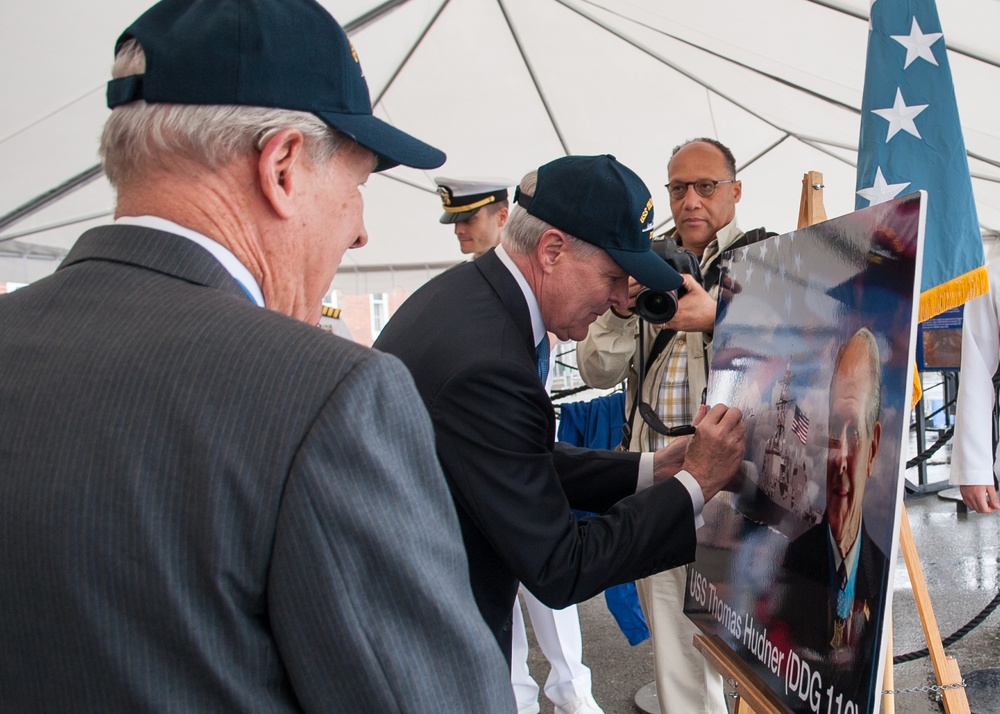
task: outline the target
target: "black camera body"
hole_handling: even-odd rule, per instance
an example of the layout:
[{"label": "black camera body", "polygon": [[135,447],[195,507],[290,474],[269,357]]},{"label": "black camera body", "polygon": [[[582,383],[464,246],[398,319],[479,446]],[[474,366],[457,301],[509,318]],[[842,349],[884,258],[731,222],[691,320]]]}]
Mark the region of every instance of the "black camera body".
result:
[{"label": "black camera body", "polygon": [[[679,298],[687,292],[682,285],[678,290],[663,292],[645,288],[636,296],[635,307],[631,310],[649,323],[667,323],[676,313]],[[652,241],[652,250],[679,273],[692,275],[699,283],[703,283],[699,259],[694,253],[677,245],[671,237],[661,237]]]}]

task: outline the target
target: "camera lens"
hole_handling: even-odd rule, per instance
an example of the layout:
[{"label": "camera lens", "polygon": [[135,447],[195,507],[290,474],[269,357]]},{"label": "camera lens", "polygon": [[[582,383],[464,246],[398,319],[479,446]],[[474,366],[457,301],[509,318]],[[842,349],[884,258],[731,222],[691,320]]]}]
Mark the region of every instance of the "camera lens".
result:
[{"label": "camera lens", "polygon": [[654,291],[647,288],[640,291],[636,297],[634,312],[649,323],[663,323],[672,319],[677,310],[678,299],[674,292],[664,292]]}]

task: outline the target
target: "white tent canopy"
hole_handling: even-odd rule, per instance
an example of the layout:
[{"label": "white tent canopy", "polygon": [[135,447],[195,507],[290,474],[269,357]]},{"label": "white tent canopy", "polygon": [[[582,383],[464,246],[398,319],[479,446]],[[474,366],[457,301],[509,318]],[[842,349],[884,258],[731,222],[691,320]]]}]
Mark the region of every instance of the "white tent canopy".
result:
[{"label": "white tent canopy", "polygon": [[[320,0],[349,31],[361,59],[378,116],[448,152],[447,164],[429,173],[400,167],[371,178],[365,191],[369,246],[347,254],[336,281],[346,292],[382,291],[400,283],[409,289],[461,256],[448,226],[441,225],[432,176],[507,176],[513,179],[561,154],[611,153],[638,172],[653,191],[657,223],[666,228],[670,217],[665,189],[666,165],[672,146],[695,136],[713,136],[732,147],[744,188],[738,215],[744,229],[763,225],[780,233],[795,228],[803,173],[814,169],[824,174],[826,208],[830,217],[853,211],[856,155],[868,28],[869,0],[719,0],[709,3],[652,0]],[[0,84],[0,280],[28,282],[52,271],[83,229],[110,220],[114,196],[95,168],[97,139],[106,114],[104,94],[115,38],[149,4],[149,0],[92,0],[86,3],[39,0],[32,3],[7,3],[0,29],[0,47],[6,66]],[[954,77],[981,225],[987,238],[1000,234],[1000,66],[994,33],[1000,25],[1000,4],[994,0],[947,0],[937,4]],[[76,178],[82,186],[45,202],[39,199]]]}]

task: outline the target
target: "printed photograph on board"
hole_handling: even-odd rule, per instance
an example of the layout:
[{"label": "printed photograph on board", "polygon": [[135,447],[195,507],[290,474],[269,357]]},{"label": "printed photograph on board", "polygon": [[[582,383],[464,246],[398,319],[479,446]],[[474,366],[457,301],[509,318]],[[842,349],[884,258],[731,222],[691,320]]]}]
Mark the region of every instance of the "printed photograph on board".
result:
[{"label": "printed photograph on board", "polygon": [[878,710],[885,620],[891,598],[913,380],[924,193],[917,193],[733,251],[725,258],[706,403],[730,403],[743,409],[748,442],[741,483],[706,504],[695,563],[689,568],[685,610],[706,634],[717,635],[792,712],[855,714]]}]

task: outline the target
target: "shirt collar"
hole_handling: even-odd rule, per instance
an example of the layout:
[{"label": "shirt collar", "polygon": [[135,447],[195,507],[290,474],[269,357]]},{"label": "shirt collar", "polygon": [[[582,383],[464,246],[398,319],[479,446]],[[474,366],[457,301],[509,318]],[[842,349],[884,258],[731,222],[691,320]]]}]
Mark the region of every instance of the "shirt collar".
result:
[{"label": "shirt collar", "polygon": [[239,283],[258,306],[265,307],[265,301],[260,287],[250,272],[229,249],[211,238],[166,219],[149,215],[140,216],[122,216],[113,222],[119,225],[135,225],[170,233],[188,239],[204,248],[215,257],[227,272]]},{"label": "shirt collar", "polygon": [[514,262],[501,244],[495,248],[496,255],[512,275],[516,281],[524,296],[528,306],[532,327],[533,343],[537,345],[546,335],[546,330],[537,300],[522,272]]},{"label": "shirt collar", "polygon": [[735,216],[732,221],[718,231],[715,238],[705,247],[702,260],[702,269],[707,268],[707,264],[715,261],[720,253],[726,250],[742,233],[737,224]]},{"label": "shirt collar", "polygon": [[834,571],[838,570],[842,561],[846,562],[846,571],[850,573],[854,572],[855,564],[858,558],[859,549],[861,538],[861,525],[859,521],[858,531],[855,537],[852,545],[845,557],[841,557],[838,546],[835,540],[831,529],[828,527],[827,531],[828,535],[828,541],[833,554],[834,566]]}]

